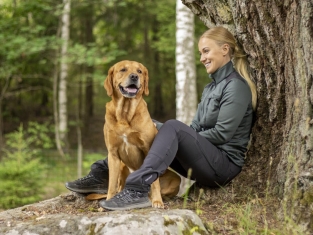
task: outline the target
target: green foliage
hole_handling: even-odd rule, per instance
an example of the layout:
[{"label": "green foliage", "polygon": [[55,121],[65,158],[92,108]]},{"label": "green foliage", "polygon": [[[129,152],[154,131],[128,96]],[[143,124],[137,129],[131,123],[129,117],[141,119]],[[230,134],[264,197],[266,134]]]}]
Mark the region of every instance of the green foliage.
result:
[{"label": "green foliage", "polygon": [[[69,119],[76,114],[77,107],[81,103],[86,103],[85,99],[94,102],[95,112],[105,105],[107,98],[103,89],[103,82],[110,66],[116,62],[124,59],[137,60],[148,67],[150,78],[150,96],[146,98],[150,110],[153,117],[160,120],[175,117],[175,60],[176,0],[147,1],[129,0],[123,1],[111,0],[107,1],[97,0],[92,1],[80,0],[71,2],[70,27],[70,40],[68,44],[68,54],[64,60],[69,63],[68,90],[68,103]],[[33,117],[52,117],[52,94],[53,76],[59,69],[57,65],[61,62],[60,55],[60,48],[63,42],[60,38],[60,21],[63,10],[62,1],[43,0],[11,1],[2,0],[0,6],[0,88],[9,80],[9,88],[3,96],[3,113],[4,123],[11,122],[17,127],[21,121],[29,120]],[[198,63],[197,68],[199,73],[198,84],[199,90],[208,82],[206,74],[202,64]],[[196,26],[195,33],[196,40],[206,27],[196,18],[195,22]],[[100,99],[87,97],[87,87],[93,84],[93,95],[104,97]],[[85,106],[81,104],[79,113],[84,113]],[[197,44],[194,48],[197,52]]]},{"label": "green foliage", "polygon": [[[29,121],[27,131],[26,129],[25,133],[27,136],[27,140],[31,145],[34,148],[45,149],[49,149],[53,147],[54,147],[54,143],[50,137],[50,134],[53,132],[47,123],[41,124],[40,124],[36,122],[30,122]],[[7,140],[10,141],[10,140],[11,139]]]},{"label": "green foliage", "polygon": [[[9,86],[5,93],[0,95],[5,98],[3,107],[4,121],[13,121],[12,117],[12,113],[19,117],[16,124],[24,120],[29,116],[42,116],[47,115],[51,116],[52,108],[52,95],[53,75],[57,73],[58,68],[57,64],[61,62],[60,55],[60,48],[63,42],[60,38],[60,19],[63,9],[62,1],[28,0],[30,1],[0,1],[0,85],[1,89],[9,80]],[[94,1],[90,3],[87,1],[73,1],[72,6],[71,25],[72,29],[68,52],[68,56],[66,59],[70,66],[70,71],[68,82],[76,88],[79,86],[74,83],[80,82],[84,83],[87,76],[93,76],[102,80],[104,79],[103,74],[106,72],[104,66],[116,58],[124,53],[119,47],[115,41],[107,41],[105,44],[102,39],[103,35],[97,34],[93,37],[95,40],[90,41],[83,39],[93,33],[86,32],[85,20],[96,14],[92,11],[87,15],[88,9],[94,9],[90,6],[104,6],[103,1]],[[77,93],[69,88],[69,107],[75,103]],[[92,72],[86,71],[85,67],[93,67],[95,68]],[[90,27],[94,27],[92,21]],[[98,74],[102,74],[101,78]]]},{"label": "green foliage", "polygon": [[28,133],[24,130],[22,124],[16,132],[11,133],[6,136],[7,140],[6,143],[7,147],[4,151],[4,157],[0,162],[0,182],[1,180],[0,189],[0,208],[8,209],[20,206],[34,202],[40,199],[43,191],[43,176],[46,166],[42,163],[40,157],[42,152],[36,148],[31,148],[31,146],[50,146],[48,137],[43,133],[38,136],[37,134],[41,132],[40,130],[45,131],[45,127],[42,127],[38,124],[33,123],[28,130]]},{"label": "green foliage", "polygon": [[83,174],[85,174],[89,173],[90,169],[90,166],[95,162],[99,160],[103,160],[107,158],[108,157],[104,155],[99,153],[84,153],[83,162]]}]

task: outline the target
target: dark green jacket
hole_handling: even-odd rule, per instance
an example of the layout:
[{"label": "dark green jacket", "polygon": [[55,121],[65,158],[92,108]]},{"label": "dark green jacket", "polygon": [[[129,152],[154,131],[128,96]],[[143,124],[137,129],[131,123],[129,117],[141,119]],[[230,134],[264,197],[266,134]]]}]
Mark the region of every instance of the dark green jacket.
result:
[{"label": "dark green jacket", "polygon": [[203,91],[201,100],[194,118],[190,126],[198,132],[212,143],[223,151],[227,153],[228,157],[238,166],[243,166],[244,162],[245,154],[250,136],[253,116],[252,101],[251,91],[246,81],[234,70],[232,62],[229,62],[210,76],[214,80],[206,86]]}]

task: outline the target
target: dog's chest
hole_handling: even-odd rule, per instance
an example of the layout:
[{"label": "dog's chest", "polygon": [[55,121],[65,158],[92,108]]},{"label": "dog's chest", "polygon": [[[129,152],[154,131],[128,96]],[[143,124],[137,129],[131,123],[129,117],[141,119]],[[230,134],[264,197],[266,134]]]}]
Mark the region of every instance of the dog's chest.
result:
[{"label": "dog's chest", "polygon": [[119,137],[122,139],[122,146],[125,150],[126,149],[130,146],[130,143],[129,143],[127,135],[125,133]]},{"label": "dog's chest", "polygon": [[139,168],[142,163],[145,156],[145,154],[140,143],[134,142],[134,140],[133,136],[124,134],[120,136],[121,144],[120,144],[118,153],[119,157],[129,169],[133,169],[134,170]]},{"label": "dog's chest", "polygon": [[120,148],[121,157],[122,159],[124,155],[127,155],[127,157],[131,156],[135,154],[138,154],[138,151],[140,151],[140,149],[138,145],[134,140],[133,136],[129,134],[123,133],[123,134],[119,136],[119,137],[121,141]]}]

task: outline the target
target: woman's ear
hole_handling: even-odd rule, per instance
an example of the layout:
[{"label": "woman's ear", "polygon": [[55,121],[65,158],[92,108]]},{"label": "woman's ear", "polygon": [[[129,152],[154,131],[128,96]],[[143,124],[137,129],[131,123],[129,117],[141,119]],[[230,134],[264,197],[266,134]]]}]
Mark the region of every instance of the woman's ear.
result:
[{"label": "woman's ear", "polygon": [[223,56],[226,56],[228,53],[229,55],[230,49],[229,45],[225,43],[225,44],[222,45],[222,50]]},{"label": "woman's ear", "polygon": [[107,92],[107,95],[111,97],[113,94],[113,80],[114,70],[114,66],[113,66],[109,69],[108,74],[104,82],[104,87]]}]

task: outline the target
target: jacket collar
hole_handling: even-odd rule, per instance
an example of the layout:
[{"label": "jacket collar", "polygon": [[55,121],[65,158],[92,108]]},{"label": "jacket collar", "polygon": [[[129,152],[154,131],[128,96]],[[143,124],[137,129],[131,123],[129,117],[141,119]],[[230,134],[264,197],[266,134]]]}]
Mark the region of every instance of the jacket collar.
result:
[{"label": "jacket collar", "polygon": [[209,77],[213,79],[216,83],[216,84],[220,82],[225,78],[231,73],[234,71],[233,64],[230,60],[229,62],[222,67],[220,68],[212,74],[209,74]]}]

